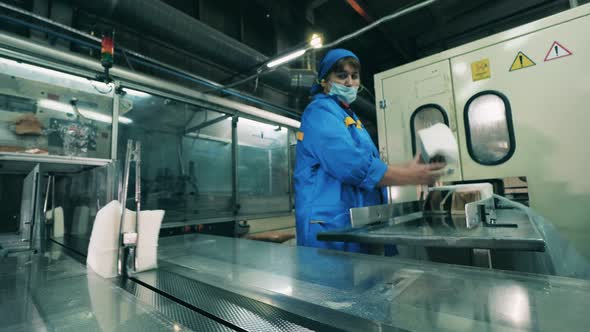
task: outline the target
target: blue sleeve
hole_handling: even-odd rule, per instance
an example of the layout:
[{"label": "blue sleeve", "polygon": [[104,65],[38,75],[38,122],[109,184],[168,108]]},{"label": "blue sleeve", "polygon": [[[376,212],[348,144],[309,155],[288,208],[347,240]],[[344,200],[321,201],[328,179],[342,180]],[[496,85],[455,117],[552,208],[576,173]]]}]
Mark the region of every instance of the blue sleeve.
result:
[{"label": "blue sleeve", "polygon": [[309,151],[319,160],[321,166],[326,172],[342,182],[351,185],[357,186],[366,190],[373,190],[382,179],[387,169],[387,165],[377,157],[373,156],[371,152],[361,148],[352,138],[348,129],[342,120],[324,108],[316,108],[306,114],[304,133],[304,143]]}]

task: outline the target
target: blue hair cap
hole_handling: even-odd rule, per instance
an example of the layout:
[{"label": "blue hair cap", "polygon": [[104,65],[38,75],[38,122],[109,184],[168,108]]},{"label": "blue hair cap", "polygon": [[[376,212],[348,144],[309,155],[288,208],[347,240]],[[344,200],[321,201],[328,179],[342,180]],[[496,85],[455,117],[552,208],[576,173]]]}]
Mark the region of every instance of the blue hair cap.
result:
[{"label": "blue hair cap", "polygon": [[[350,57],[355,58],[358,62],[358,57],[352,52],[348,50],[344,49],[332,49],[326,54],[320,62],[318,68],[318,82],[325,78],[325,77],[336,62],[343,58]],[[321,89],[321,84],[317,83],[312,86],[311,91],[310,90],[312,96],[320,92],[322,88]]]}]

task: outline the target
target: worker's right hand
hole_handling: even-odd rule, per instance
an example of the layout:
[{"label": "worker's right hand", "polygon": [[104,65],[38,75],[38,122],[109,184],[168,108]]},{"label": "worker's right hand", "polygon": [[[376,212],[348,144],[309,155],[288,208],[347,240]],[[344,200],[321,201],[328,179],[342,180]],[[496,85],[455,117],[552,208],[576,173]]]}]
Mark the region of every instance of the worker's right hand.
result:
[{"label": "worker's right hand", "polygon": [[446,163],[439,163],[425,164],[421,163],[420,154],[416,154],[415,158],[411,161],[402,165],[394,166],[396,165],[389,165],[384,177],[382,179],[379,184],[381,186],[388,186],[395,185],[399,186],[408,185],[432,185],[445,173],[441,170],[446,166]]}]

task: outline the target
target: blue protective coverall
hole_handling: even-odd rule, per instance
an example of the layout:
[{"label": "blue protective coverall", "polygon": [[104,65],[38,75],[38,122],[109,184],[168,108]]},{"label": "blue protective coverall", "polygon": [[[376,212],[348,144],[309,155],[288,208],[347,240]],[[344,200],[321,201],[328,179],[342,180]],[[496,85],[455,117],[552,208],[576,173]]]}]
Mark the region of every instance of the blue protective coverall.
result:
[{"label": "blue protective coverall", "polygon": [[[366,130],[355,114],[338,101],[336,96],[317,93],[306,109],[302,117],[300,130],[297,135],[296,162],[294,177],[296,198],[295,204],[297,241],[298,245],[355,252],[366,252],[366,248],[356,243],[318,241],[315,236],[320,232],[350,227],[350,208],[362,207],[386,203],[385,190],[375,187],[387,171],[387,166],[379,157],[378,151]],[[393,254],[390,247],[389,253]]]}]

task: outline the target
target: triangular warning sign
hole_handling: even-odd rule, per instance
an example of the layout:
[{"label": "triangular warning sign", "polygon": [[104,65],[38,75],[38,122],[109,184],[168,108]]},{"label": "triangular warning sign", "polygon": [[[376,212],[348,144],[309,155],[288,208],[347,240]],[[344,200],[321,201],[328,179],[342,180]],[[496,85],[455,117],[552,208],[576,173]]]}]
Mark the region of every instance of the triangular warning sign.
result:
[{"label": "triangular warning sign", "polygon": [[537,64],[522,52],[520,51],[519,51],[512,64],[509,71],[513,71],[529,67],[534,66]]},{"label": "triangular warning sign", "polygon": [[544,60],[545,61],[549,61],[568,56],[572,55],[573,53],[556,41],[554,41],[554,42],[550,48]]}]

